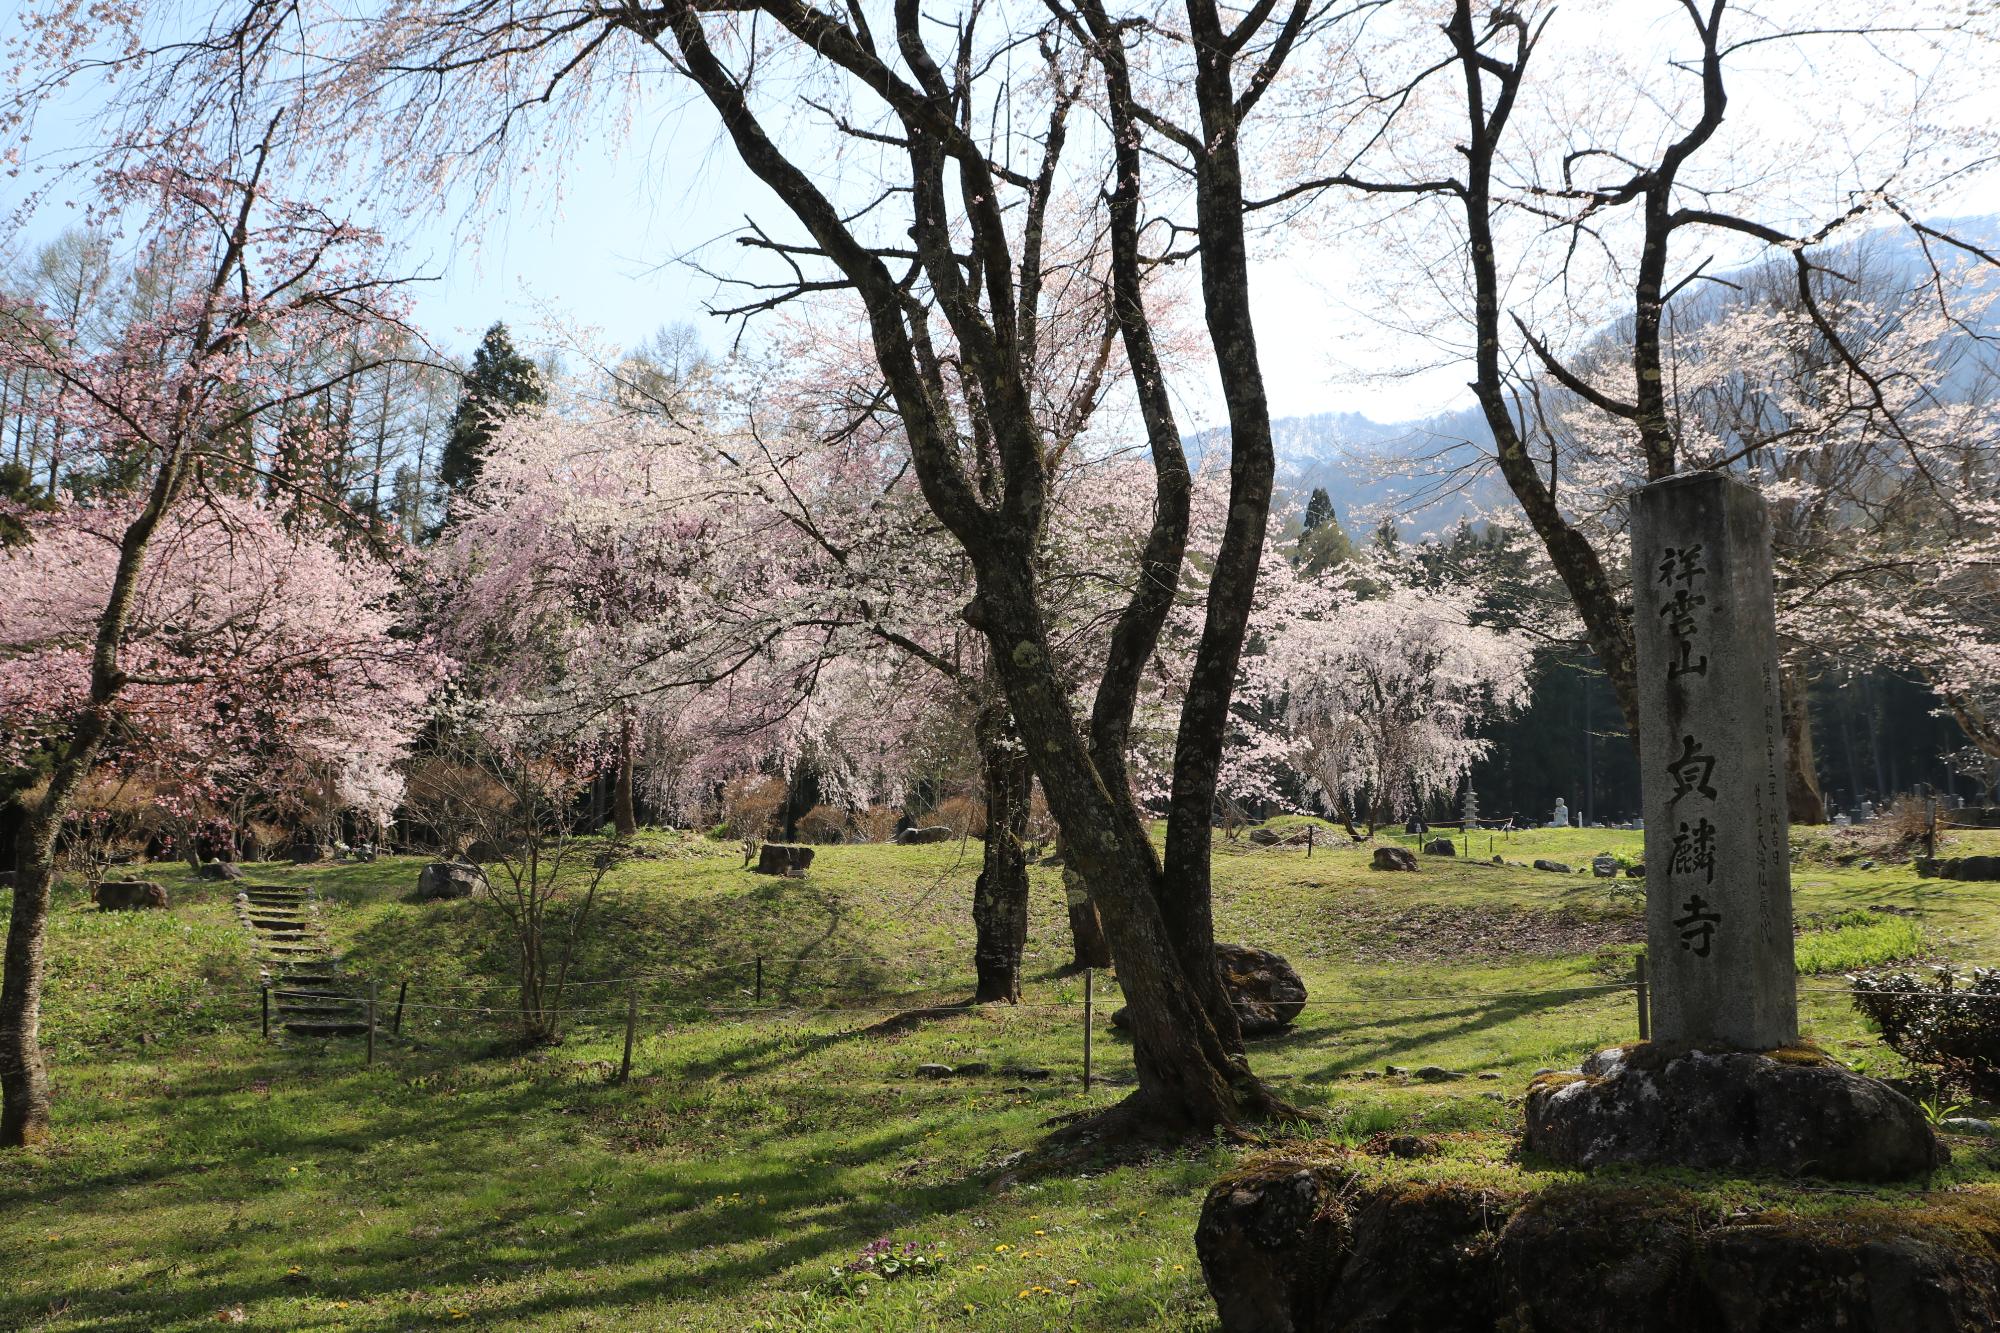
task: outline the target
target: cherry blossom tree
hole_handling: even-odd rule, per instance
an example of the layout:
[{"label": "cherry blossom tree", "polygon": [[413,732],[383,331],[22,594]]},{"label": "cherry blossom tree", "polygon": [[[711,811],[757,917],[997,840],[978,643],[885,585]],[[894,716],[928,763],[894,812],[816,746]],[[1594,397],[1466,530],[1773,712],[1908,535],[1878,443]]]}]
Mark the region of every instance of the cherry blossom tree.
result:
[{"label": "cherry blossom tree", "polygon": [[468,668],[466,693],[483,724],[523,747],[535,737],[605,752],[629,793],[638,746],[675,757],[652,794],[667,809],[684,814],[706,804],[717,782],[767,763],[788,764],[811,744],[826,713],[812,703],[825,663],[811,651],[813,632],[769,608],[801,606],[814,554],[755,500],[709,440],[687,426],[573,399],[552,409],[520,413],[494,424],[478,477],[454,504],[453,524],[431,555],[427,618]]},{"label": "cherry blossom tree", "polygon": [[[21,834],[0,995],[0,1146],[21,1146],[47,1137],[50,1104],[38,1033],[45,930],[59,834],[86,778],[112,742],[126,690],[149,682],[126,656],[160,535],[181,531],[184,515],[255,483],[283,484],[296,495],[320,502],[311,470],[280,468],[280,457],[309,458],[320,438],[314,417],[290,410],[378,363],[358,338],[399,320],[396,286],[382,278],[377,238],[278,188],[280,171],[312,148],[296,106],[267,95],[268,43],[229,47],[180,44],[155,60],[124,40],[125,14],[85,15],[77,6],[58,4],[25,13],[0,122],[13,163],[45,102],[83,71],[129,76],[93,153],[34,194],[17,223],[53,188],[86,190],[91,219],[122,229],[173,282],[104,346],[42,334],[60,324],[59,313],[11,298],[0,305],[0,371],[24,370],[59,387],[67,446],[136,481],[101,582],[87,636],[87,669],[64,723],[43,733],[49,776]],[[307,346],[323,353],[302,370],[284,351]]]},{"label": "cherry blossom tree", "polygon": [[1238,707],[1243,743],[1230,753],[1226,783],[1237,796],[1286,802],[1289,778],[1303,779],[1308,797],[1349,826],[1365,820],[1369,834],[1385,818],[1417,813],[1426,801],[1451,796],[1464,775],[1490,746],[1477,735],[1484,723],[1518,710],[1531,690],[1532,639],[1525,633],[1484,623],[1479,594],[1467,587],[1411,587],[1390,570],[1397,584],[1386,589],[1377,580],[1298,577],[1289,561],[1278,555],[1267,561],[1256,624],[1264,650],[1247,657]]},{"label": "cherry blossom tree", "polygon": [[[300,529],[255,500],[220,495],[210,503],[173,510],[155,535],[154,555],[135,580],[121,649],[122,688],[107,707],[113,715],[97,762],[143,782],[168,814],[191,824],[290,784],[330,787],[338,806],[386,827],[401,796],[399,765],[444,663],[398,630],[395,574],[385,563],[344,553],[323,533]],[[91,705],[91,645],[133,506],[66,508],[36,521],[26,543],[0,557],[0,725],[0,767],[22,766],[59,747]]]}]

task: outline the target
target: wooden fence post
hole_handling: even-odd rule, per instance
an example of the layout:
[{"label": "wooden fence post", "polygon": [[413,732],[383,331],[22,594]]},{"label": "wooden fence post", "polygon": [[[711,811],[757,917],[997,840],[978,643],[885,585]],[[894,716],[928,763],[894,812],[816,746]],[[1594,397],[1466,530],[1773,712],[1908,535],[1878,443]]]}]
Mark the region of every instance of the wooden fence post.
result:
[{"label": "wooden fence post", "polygon": [[409,983],[406,978],[400,983],[398,996],[392,1022],[392,1035],[399,1037]]},{"label": "wooden fence post", "polygon": [[1647,956],[1643,949],[1635,957],[1634,974],[1639,1037],[1641,1041],[1650,1041],[1650,1029],[1649,986],[1647,978]]},{"label": "wooden fence post", "polygon": [[764,956],[760,954],[755,957],[755,1001],[761,1004],[764,997]]},{"label": "wooden fence post", "polygon": [[1092,1083],[1092,1051],[1094,1004],[1094,969],[1086,967],[1084,973],[1085,990],[1084,997],[1083,1087],[1086,1094],[1090,1091]]},{"label": "wooden fence post", "polygon": [[366,1063],[372,1066],[375,1056],[375,1045],[379,991],[379,981],[370,979],[366,1004]]},{"label": "wooden fence post", "polygon": [[263,1038],[268,1039],[270,1032],[270,1022],[271,992],[269,982],[261,984],[261,1028]]},{"label": "wooden fence post", "polygon": [[638,1004],[638,996],[636,982],[628,989],[628,1001],[623,1052],[618,1080],[622,1084],[629,1082],[632,1062]]}]

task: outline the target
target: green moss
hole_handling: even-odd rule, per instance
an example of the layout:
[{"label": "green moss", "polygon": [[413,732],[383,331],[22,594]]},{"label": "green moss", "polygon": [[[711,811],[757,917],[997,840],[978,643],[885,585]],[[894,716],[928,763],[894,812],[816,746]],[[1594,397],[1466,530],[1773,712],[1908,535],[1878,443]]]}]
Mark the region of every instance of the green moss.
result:
[{"label": "green moss", "polygon": [[1839,1065],[1838,1061],[1816,1046],[1809,1043],[1801,1042],[1789,1046],[1776,1048],[1763,1052],[1766,1057],[1778,1063],[1802,1067],[1821,1067]]}]

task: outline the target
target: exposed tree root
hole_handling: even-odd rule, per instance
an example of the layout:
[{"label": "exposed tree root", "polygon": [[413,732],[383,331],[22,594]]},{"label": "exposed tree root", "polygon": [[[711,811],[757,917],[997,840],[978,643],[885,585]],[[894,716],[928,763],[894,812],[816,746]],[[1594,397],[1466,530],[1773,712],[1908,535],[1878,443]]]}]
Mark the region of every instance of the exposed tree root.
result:
[{"label": "exposed tree root", "polygon": [[991,1183],[995,1190],[1005,1189],[1020,1180],[1065,1173],[1087,1165],[1100,1168],[1146,1162],[1168,1154],[1221,1141],[1240,1146],[1262,1145],[1274,1136],[1260,1125],[1276,1131],[1287,1125],[1316,1123],[1321,1117],[1297,1108],[1259,1084],[1245,1096],[1241,1116],[1231,1124],[1202,1124],[1179,1108],[1164,1108],[1156,1097],[1141,1090],[1106,1108],[1057,1116],[1043,1123],[1055,1132],[1005,1168]]}]

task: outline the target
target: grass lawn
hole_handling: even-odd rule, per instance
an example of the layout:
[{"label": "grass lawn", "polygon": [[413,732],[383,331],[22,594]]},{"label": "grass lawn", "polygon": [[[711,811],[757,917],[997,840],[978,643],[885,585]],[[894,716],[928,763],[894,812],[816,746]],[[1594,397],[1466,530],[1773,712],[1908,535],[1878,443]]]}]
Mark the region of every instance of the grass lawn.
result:
[{"label": "grass lawn", "polygon": [[[1113,1102],[1130,1086],[1129,1046],[1106,1023],[1116,986],[1100,977],[1095,1088],[1083,1090],[1081,980],[1069,975],[1059,873],[1037,867],[1027,1003],[935,1021],[899,1037],[864,1032],[887,1011],[968,994],[969,903],[978,845],[825,847],[803,881],[748,875],[734,847],[648,836],[657,856],[613,871],[580,977],[633,978],[643,1016],[630,1086],[612,1085],[629,986],[584,987],[570,1040],[528,1057],[504,1047],[506,942],[475,903],[411,904],[418,862],[256,871],[258,880],[312,884],[352,973],[411,985],[403,1032],[365,1067],[360,1042],[260,1041],[255,977],[228,888],[157,866],[175,899],[170,912],[98,915],[72,890],[54,914],[46,1030],[58,1100],[54,1147],[0,1157],[0,1329],[186,1329],[233,1323],[280,1329],[1209,1329],[1215,1325],[1191,1243],[1201,1192],[1238,1154],[1211,1144],[1143,1164],[994,1183],[1060,1116]],[[1528,870],[1536,856],[1584,867],[1601,850],[1638,858],[1640,834],[1560,829],[1502,837],[1470,858],[1425,858],[1418,876],[1369,871],[1367,849],[1217,847],[1217,934],[1284,952],[1305,976],[1313,1001],[1291,1033],[1253,1043],[1254,1067],[1325,1121],[1309,1133],[1356,1144],[1387,1128],[1444,1134],[1447,1156],[1380,1167],[1517,1183],[1561,1177],[1512,1159],[1520,1094],[1533,1074],[1637,1033],[1627,978],[1643,932],[1636,883]],[[1866,868],[1825,856],[1795,866],[1801,964],[1806,1035],[1874,1073],[1898,1068],[1844,998],[1837,970],[1900,956],[2000,961],[2000,886],[1918,879],[1905,861]],[[1687,1179],[1712,1207],[1849,1207],[1857,1194],[1897,1202],[1920,1191]],[[835,1291],[828,1272],[883,1235],[944,1257],[941,1272]],[[2000,1191],[1994,1151],[1962,1139],[1933,1188]],[[912,1076],[917,1064],[980,1062],[993,1072],[935,1081]],[[1475,1076],[1431,1085],[1383,1074],[1430,1063]],[[2000,850],[2000,836],[1980,832],[1947,850]],[[754,1002],[754,957],[765,956],[764,1004]]]}]

